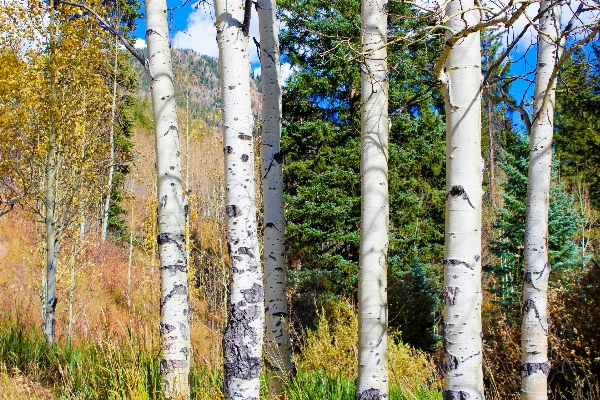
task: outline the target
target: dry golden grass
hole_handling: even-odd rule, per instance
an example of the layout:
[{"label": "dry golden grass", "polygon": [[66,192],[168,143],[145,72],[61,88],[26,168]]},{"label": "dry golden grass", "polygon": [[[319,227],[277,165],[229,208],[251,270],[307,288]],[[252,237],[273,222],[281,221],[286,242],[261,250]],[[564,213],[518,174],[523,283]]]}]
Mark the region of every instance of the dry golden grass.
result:
[{"label": "dry golden grass", "polygon": [[18,370],[9,373],[3,365],[0,365],[0,392],[3,400],[49,400],[54,398],[51,390],[42,386],[38,383],[32,381],[27,377],[21,374]]}]

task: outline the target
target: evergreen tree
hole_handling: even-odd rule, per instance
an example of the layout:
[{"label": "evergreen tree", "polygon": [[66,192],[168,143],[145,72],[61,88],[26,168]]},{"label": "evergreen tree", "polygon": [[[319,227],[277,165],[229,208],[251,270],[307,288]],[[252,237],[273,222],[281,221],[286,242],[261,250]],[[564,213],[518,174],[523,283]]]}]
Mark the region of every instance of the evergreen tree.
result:
[{"label": "evergreen tree", "polygon": [[[515,313],[520,307],[523,279],[523,259],[525,227],[524,223],[529,149],[529,138],[525,135],[516,133],[514,146],[503,154],[504,160],[500,165],[506,176],[506,180],[500,184],[503,190],[503,206],[498,208],[493,226],[499,239],[491,240],[491,251],[500,259],[496,264],[487,266],[487,271],[492,274],[490,289],[499,303],[512,313],[514,318],[518,318]],[[581,264],[587,260],[582,259],[581,250],[573,239],[583,218],[575,209],[573,199],[566,190],[564,183],[559,181],[556,172],[559,164],[553,163],[553,183],[550,190],[549,231],[549,261],[552,267],[551,282],[560,279],[564,272]]]},{"label": "evergreen tree", "polygon": [[572,58],[565,65],[557,91],[556,127],[554,141],[557,157],[560,161],[561,176],[569,182],[581,179],[587,186],[592,204],[597,210],[600,206],[600,84],[598,80],[598,69],[600,65],[598,58],[600,51],[596,47],[594,52],[586,55],[583,50],[576,51]]},{"label": "evergreen tree", "polygon": [[[359,16],[360,2],[355,0],[331,1],[282,1],[279,5],[285,26],[281,39],[282,53],[295,69],[284,93],[284,121],[282,148],[285,155],[286,230],[290,264],[290,284],[294,290],[292,309],[303,324],[310,325],[322,301],[329,298],[356,296],[360,214],[360,76],[356,50],[360,44]],[[389,113],[391,118],[389,153],[390,221],[389,281],[390,297],[399,297],[406,288],[401,283],[416,258],[434,287],[438,290],[443,248],[444,175],[444,130],[441,101],[429,72],[439,51],[440,43],[436,37],[420,43],[391,43],[387,54],[391,68]],[[398,15],[415,15],[416,11],[406,4],[390,3],[389,33],[401,35],[416,28],[416,21]],[[406,326],[401,310],[405,304],[390,304],[390,317],[394,319],[393,328]]]}]

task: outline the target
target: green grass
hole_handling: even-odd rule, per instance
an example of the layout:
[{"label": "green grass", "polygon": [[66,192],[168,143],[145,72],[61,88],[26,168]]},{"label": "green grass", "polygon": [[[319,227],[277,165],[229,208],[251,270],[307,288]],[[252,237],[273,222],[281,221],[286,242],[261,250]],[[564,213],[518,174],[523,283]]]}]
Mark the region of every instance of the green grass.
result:
[{"label": "green grass", "polygon": [[[0,325],[0,366],[7,371],[18,371],[32,380],[52,389],[58,399],[129,399],[138,400],[161,399],[159,364],[160,358],[157,350],[148,349],[130,335],[126,338],[108,338],[98,343],[83,343],[76,347],[60,343],[54,346],[47,346],[35,328],[27,329],[11,321],[6,321]],[[299,369],[297,377],[286,387],[286,400],[345,400],[354,398],[355,383],[340,373],[319,372],[314,370]],[[205,366],[192,368],[190,379],[192,400],[222,400],[222,370]],[[390,400],[440,400],[442,395],[436,389],[424,388],[410,391],[400,384],[391,384],[390,391]],[[266,398],[266,382],[263,375],[261,397]]]},{"label": "green grass", "polygon": [[[326,372],[322,372],[299,370],[297,376],[289,385],[286,389],[286,396],[288,400],[348,400],[355,398],[355,382],[340,375],[333,375]],[[442,395],[440,391],[432,388],[421,387],[414,391],[410,391],[401,384],[395,383],[390,384],[390,400],[442,400]]]}]

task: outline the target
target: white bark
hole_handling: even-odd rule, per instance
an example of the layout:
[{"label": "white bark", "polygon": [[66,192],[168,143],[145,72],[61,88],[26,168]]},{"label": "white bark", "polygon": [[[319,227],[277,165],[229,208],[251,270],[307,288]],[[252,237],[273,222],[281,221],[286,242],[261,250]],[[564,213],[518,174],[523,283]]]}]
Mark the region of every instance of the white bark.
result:
[{"label": "white bark", "polygon": [[44,297],[45,304],[44,334],[47,343],[52,344],[56,343],[55,332],[55,317],[57,300],[56,287],[56,272],[58,256],[58,247],[56,231],[55,205],[56,165],[56,131],[53,126],[50,137],[47,171],[46,169],[45,208],[46,259],[46,292]]},{"label": "white bark", "polygon": [[166,0],[146,0],[146,35],[148,46],[150,71],[152,76],[151,87],[156,143],[157,188],[158,204],[158,234],[157,241],[159,246],[161,287],[161,335],[162,359],[160,363],[163,391],[166,397],[189,398],[188,378],[190,366],[190,316],[187,267],[185,248],[185,215],[181,171],[180,149],[170,52]]},{"label": "white bark", "polygon": [[227,242],[231,263],[229,305],[229,313],[223,341],[225,363],[224,368],[224,393],[226,399],[259,399],[264,329],[264,290],[258,243],[255,198],[255,181],[250,84],[248,49],[248,27],[251,3],[240,0],[215,0],[216,27],[220,58],[221,86],[222,92],[225,165],[225,198],[227,222]]},{"label": "white bark", "polygon": [[560,4],[553,5],[552,1],[542,1],[539,6],[543,14],[540,20],[538,39],[538,55],[534,99],[534,112],[530,135],[530,150],[525,225],[524,258],[524,276],[522,318],[522,369],[521,398],[525,400],[536,400],[547,399],[547,379],[550,369],[550,363],[548,359],[548,327],[547,302],[548,280],[551,266],[548,262],[548,228],[549,194],[551,175],[553,124],[556,81],[551,79],[557,60],[559,49],[558,43],[561,13]]},{"label": "white bark", "polygon": [[114,145],[115,118],[116,114],[117,80],[118,66],[118,38],[115,38],[115,54],[113,70],[113,75],[114,79],[113,86],[113,93],[111,115],[111,126],[109,142],[110,152],[110,160],[108,180],[108,189],[103,210],[103,217],[101,235],[101,241],[106,242],[108,227],[110,203],[112,191],[112,185],[114,173],[114,156],[115,152]]},{"label": "white bark", "polygon": [[[441,78],[444,91],[446,108],[446,160],[447,164],[444,278],[443,348],[445,353],[444,368],[444,400],[471,399],[484,399],[482,363],[482,334],[481,311],[482,300],[481,279],[481,227],[483,160],[481,154],[481,70],[480,32],[474,32],[456,42],[449,54]],[[453,0],[447,6],[446,15],[454,15],[446,23],[455,33],[479,23],[479,11],[460,12],[475,7],[474,0]],[[451,39],[448,33],[447,40]]]},{"label": "white bark", "polygon": [[363,61],[361,66],[361,215],[358,284],[358,315],[359,321],[358,344],[358,377],[356,387],[356,400],[388,399],[387,280],[387,270],[389,215],[388,170],[388,137],[389,133],[388,116],[388,73],[386,40],[388,5],[387,0],[363,0],[361,6],[361,25]]},{"label": "white bark", "polygon": [[[43,332],[47,343],[54,344],[56,340],[55,335],[55,316],[57,300],[56,293],[56,273],[59,245],[57,239],[56,228],[55,205],[57,147],[56,116],[51,110],[50,121],[50,134],[48,146],[48,159],[45,176],[45,199],[44,197],[45,211],[46,257],[46,272],[45,293],[44,297],[45,305]],[[54,2],[50,0],[49,46],[50,48],[49,86],[51,98],[54,102],[56,96],[55,89],[55,52],[54,43],[56,31],[54,17]]]},{"label": "white bark", "polygon": [[268,382],[269,398],[276,399],[282,397],[282,386],[293,373],[294,369],[289,331],[288,308],[286,288],[285,227],[283,193],[283,158],[280,146],[281,136],[282,100],[280,58],[275,0],[258,0],[257,7],[260,29],[260,39],[263,105],[262,112],[261,175],[263,191],[264,237],[263,261],[265,270],[266,354],[269,370]]}]

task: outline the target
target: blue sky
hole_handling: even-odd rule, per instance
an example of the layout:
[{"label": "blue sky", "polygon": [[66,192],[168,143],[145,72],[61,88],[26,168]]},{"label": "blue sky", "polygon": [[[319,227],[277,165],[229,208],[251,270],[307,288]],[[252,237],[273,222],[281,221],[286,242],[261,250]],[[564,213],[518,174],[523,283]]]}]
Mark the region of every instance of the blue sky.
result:
[{"label": "blue sky", "polygon": [[[197,2],[191,1],[179,8],[185,0],[167,0],[167,7],[173,9],[170,12],[170,30],[173,48],[191,49],[200,54],[206,55],[214,57],[218,57],[218,48],[216,40],[216,31],[214,25],[214,11],[212,3],[204,3],[196,7]],[[253,72],[256,74],[260,73],[260,67],[256,47],[253,40],[250,40],[249,54]],[[259,40],[258,18],[254,8],[253,10],[250,33],[250,36]],[[142,18],[138,20],[138,26],[134,33],[135,36],[141,40],[145,40],[145,19]],[[142,41],[138,41],[138,46],[143,47]],[[142,14],[146,13],[144,7],[142,7]],[[290,68],[283,68],[287,71]]]},{"label": "blue sky", "polygon": [[[182,6],[184,0],[167,0],[167,5],[170,9],[170,29],[173,48],[192,49],[198,53],[218,58],[218,49],[214,24],[214,12],[212,1],[206,1],[201,4],[193,0]],[[537,38],[535,30],[530,28],[517,47],[512,56],[513,60],[518,60],[511,68],[511,75],[518,75],[533,71],[537,59],[535,42]],[[523,99],[527,102],[532,102],[533,88],[527,81],[517,81],[512,86],[511,92],[519,102]],[[253,40],[250,40],[249,52],[252,69],[255,74],[260,74],[260,67],[256,47]],[[573,11],[578,5],[580,1],[574,0],[563,6],[563,25],[572,17]],[[138,46],[143,47],[145,35],[145,19],[138,19],[138,27],[133,33],[138,39]],[[259,40],[258,17],[253,8],[250,36]],[[521,17],[513,27],[515,32],[520,32],[528,22],[528,18]],[[281,69],[285,80],[291,73],[289,64],[284,64]],[[528,9],[529,18],[537,14],[539,7],[533,6]],[[585,15],[581,23],[591,20],[592,16]],[[530,74],[527,78],[534,80],[534,75]],[[146,11],[142,7],[142,14]]]}]

